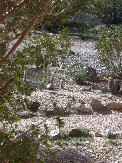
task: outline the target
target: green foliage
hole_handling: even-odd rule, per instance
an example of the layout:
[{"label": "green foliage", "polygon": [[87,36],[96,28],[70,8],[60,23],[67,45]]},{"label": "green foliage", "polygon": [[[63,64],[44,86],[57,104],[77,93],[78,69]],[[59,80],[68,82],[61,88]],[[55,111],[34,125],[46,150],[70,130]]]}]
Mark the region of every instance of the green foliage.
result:
[{"label": "green foliage", "polygon": [[61,140],[56,140],[56,142],[55,143],[59,146],[61,147],[66,146],[70,144],[70,142],[67,138],[66,140],[64,139],[59,139]]},{"label": "green foliage", "polygon": [[83,65],[82,64],[82,59],[79,64],[76,60],[76,63],[68,65],[65,69],[65,73],[75,81],[80,84],[81,82],[81,85],[84,80],[85,80],[86,76],[86,71]]},{"label": "green foliage", "polygon": [[110,139],[106,141],[106,144],[112,146],[117,146],[122,144],[120,143],[116,140],[115,140]]},{"label": "green foliage", "polygon": [[[75,2],[82,2],[78,0],[71,1],[73,0],[57,0],[53,1],[45,0],[44,1],[38,0],[20,1],[14,0],[16,1],[3,1],[0,5],[0,14],[0,23],[5,27],[0,29],[0,125],[1,125],[0,132],[0,162],[10,162],[14,163],[21,162],[33,162],[37,152],[36,149],[36,143],[35,139],[33,140],[29,137],[22,131],[22,135],[18,132],[19,126],[14,123],[20,120],[17,115],[17,112],[23,109],[27,109],[28,103],[27,96],[29,96],[34,89],[25,83],[24,76],[25,65],[36,65],[37,68],[42,66],[45,70],[48,64],[52,64],[54,66],[60,65],[65,57],[69,54],[69,50],[71,45],[70,40],[67,36],[67,30],[62,30],[64,31],[59,33],[55,36],[52,36],[46,32],[41,33],[41,35],[37,40],[33,42],[34,37],[33,33],[29,34],[33,28],[36,28],[41,25],[42,28],[47,25],[53,23],[54,17],[63,21],[66,16],[66,12],[64,9],[69,7],[69,9],[73,5],[76,11],[79,4]],[[38,126],[33,126],[25,132],[28,133],[31,129],[32,133],[32,138],[38,138],[39,130]],[[57,124],[59,128],[63,127],[64,123],[62,122],[61,118],[57,118]],[[43,139],[43,144],[46,146],[50,146],[47,139]],[[24,40],[24,44],[20,48],[18,48]],[[6,85],[6,82],[10,80],[10,85]],[[45,125],[46,133],[48,133],[48,129]],[[1,17],[6,19],[1,20]],[[4,91],[1,90],[5,87]],[[25,40],[23,39],[28,38]]]},{"label": "green foliage", "polygon": [[55,139],[54,144],[55,144],[62,147],[70,145],[81,146],[81,144],[85,143],[86,141],[89,142],[93,141],[94,139],[91,137],[85,137],[87,138],[83,137],[81,138],[68,138],[56,140]]},{"label": "green foliage", "polygon": [[[106,26],[104,25],[98,25],[94,27],[89,29],[90,30],[87,30],[85,34],[86,34],[87,38],[89,37],[98,39],[98,38],[103,32],[104,31],[106,30]],[[83,34],[83,36],[84,36],[84,35]]]},{"label": "green foliage", "polygon": [[1,146],[2,152],[0,154],[0,162],[4,162],[11,161],[12,163],[20,161],[20,162],[32,160],[34,161],[34,159],[36,152],[36,144],[33,143],[28,137],[24,136],[19,140],[15,142],[14,143],[11,139],[11,134],[8,135],[7,133],[3,132],[1,133],[0,131],[0,136],[2,139],[0,142],[3,145]]},{"label": "green foliage", "polygon": [[36,65],[37,68],[43,66],[45,69],[48,64],[52,64],[54,66],[59,66],[60,62],[60,60],[64,58],[68,55],[69,55],[69,50],[71,46],[71,42],[69,38],[68,37],[68,31],[67,29],[63,29],[59,34],[55,35],[48,33],[45,31],[42,32],[40,37],[39,35],[34,41],[33,44],[32,44],[27,48],[23,50],[25,51],[21,52],[25,54],[23,55],[28,58],[28,64],[32,65]]},{"label": "green foliage", "polygon": [[94,2],[89,7],[92,13],[95,14],[101,19],[102,23],[109,24],[121,24],[122,22],[122,0],[94,0]]},{"label": "green foliage", "polygon": [[100,36],[96,45],[97,50],[98,48],[99,54],[99,58],[102,65],[105,66],[108,71],[110,75],[118,77],[122,77],[122,46],[122,30],[121,26],[119,27],[118,27],[114,26],[116,27],[107,28],[102,32]]},{"label": "green foliage", "polygon": [[[40,37],[35,37],[32,32],[18,49],[15,47],[9,58],[6,62],[1,62],[4,57],[8,54],[9,50],[13,48],[17,41],[21,38],[25,38],[26,34],[23,35],[24,31],[28,31],[33,23],[34,17],[39,13],[41,8],[43,9],[44,4],[49,1],[32,0],[27,2],[20,10],[14,10],[14,7],[18,6],[17,1],[12,2],[12,4],[7,4],[6,1],[2,3],[4,5],[5,2],[5,14],[3,11],[2,16],[0,10],[0,18],[8,12],[7,18],[5,21],[5,25],[3,29],[0,28],[0,82],[0,136],[0,162],[10,162],[14,163],[19,162],[34,162],[34,158],[36,157],[36,153],[35,140],[31,141],[28,137],[24,136],[24,130],[22,137],[18,130],[18,126],[14,124],[21,119],[17,115],[18,111],[27,109],[28,103],[27,97],[35,88],[30,87],[25,81],[24,78],[25,67],[29,65],[30,66],[36,65],[37,68],[42,66],[46,69],[46,65],[45,61],[49,62],[46,64],[53,64],[53,66],[59,66],[59,62],[69,54],[70,44],[70,39],[68,39],[68,32],[66,29],[59,33],[55,36],[50,34],[46,32],[41,33]],[[55,11],[57,13],[64,9],[64,4],[67,5],[64,1],[56,1],[52,5],[52,10],[50,6],[46,8],[44,12],[40,17],[35,26],[39,26],[40,22],[44,25],[48,24],[51,20],[47,15],[46,17],[47,12],[51,13]],[[32,131],[32,137],[38,137],[39,130],[37,126],[33,126],[29,129]],[[48,146],[47,140],[44,137],[43,143]],[[10,80],[10,85],[6,86],[6,82]],[[5,87],[6,88],[2,93],[1,88]],[[66,15],[66,11],[62,14]],[[20,45],[21,41],[17,46],[18,47]],[[20,135],[19,139],[15,139],[18,138],[18,135]],[[61,125],[59,122],[59,127]],[[48,132],[48,129],[45,130]],[[2,23],[4,24],[4,20]],[[0,8],[1,10],[1,3]],[[49,2],[52,3],[52,1]],[[48,20],[45,19],[48,18]]]}]

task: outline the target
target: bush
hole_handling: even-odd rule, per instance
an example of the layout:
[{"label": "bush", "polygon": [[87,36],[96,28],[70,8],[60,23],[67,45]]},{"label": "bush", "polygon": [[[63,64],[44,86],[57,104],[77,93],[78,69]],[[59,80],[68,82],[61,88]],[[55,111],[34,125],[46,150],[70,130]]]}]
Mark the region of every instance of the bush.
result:
[{"label": "bush", "polygon": [[94,0],[94,3],[90,6],[92,6],[92,12],[94,13],[101,19],[102,23],[109,24],[107,25],[112,24],[121,24],[122,20],[122,0]]},{"label": "bush", "polygon": [[[86,77],[86,71],[82,63],[81,64],[82,60],[81,59],[79,64],[78,61],[74,59],[76,61],[71,61],[73,62],[69,65],[65,67],[65,73],[70,77],[78,84],[80,85],[83,84]],[[77,63],[74,63],[75,62]]]},{"label": "bush", "polygon": [[120,27],[115,26],[111,26],[111,28],[106,28],[101,34],[96,45],[97,50],[98,48],[99,54],[99,59],[102,65],[105,66],[108,71],[109,74],[115,77],[119,77],[122,78],[122,29],[120,25]]}]

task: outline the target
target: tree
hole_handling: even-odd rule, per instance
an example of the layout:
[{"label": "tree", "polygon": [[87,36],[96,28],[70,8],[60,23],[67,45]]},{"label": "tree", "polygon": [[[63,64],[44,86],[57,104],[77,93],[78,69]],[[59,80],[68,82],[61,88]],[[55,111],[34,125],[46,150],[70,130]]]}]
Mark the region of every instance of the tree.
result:
[{"label": "tree", "polygon": [[97,42],[96,47],[98,49],[99,55],[99,59],[102,65],[105,66],[109,74],[110,75],[114,77],[121,78],[122,78],[122,26],[111,26],[111,28],[105,28],[100,35],[100,36]]},{"label": "tree", "polygon": [[[33,158],[36,153],[37,144],[33,145],[26,135],[30,130],[34,131],[34,134],[37,135],[37,127],[39,124],[30,129],[25,133],[20,134],[19,137],[15,126],[12,126],[13,122],[18,121],[19,117],[16,114],[19,108],[23,107],[27,107],[26,99],[25,96],[33,90],[23,81],[23,74],[24,66],[30,61],[32,61],[30,53],[25,57],[25,51],[18,51],[19,46],[23,43],[23,41],[29,40],[33,38],[33,34],[31,31],[41,25],[45,25],[52,22],[49,20],[53,20],[54,17],[63,18],[66,14],[68,12],[72,9],[72,5],[79,0],[13,0],[1,0],[0,5],[0,50],[1,48],[0,55],[0,119],[1,123],[0,136],[0,154],[1,162],[10,162],[8,161],[16,162],[20,159],[19,161],[24,161],[29,162],[29,158]],[[8,126],[10,126],[10,130],[8,132]],[[27,150],[25,153],[25,149]]]},{"label": "tree", "polygon": [[92,4],[90,8],[91,8],[91,12],[95,14],[101,19],[102,23],[109,25],[110,23],[110,25],[113,24],[121,24],[122,22],[122,0],[94,0],[94,3]]}]

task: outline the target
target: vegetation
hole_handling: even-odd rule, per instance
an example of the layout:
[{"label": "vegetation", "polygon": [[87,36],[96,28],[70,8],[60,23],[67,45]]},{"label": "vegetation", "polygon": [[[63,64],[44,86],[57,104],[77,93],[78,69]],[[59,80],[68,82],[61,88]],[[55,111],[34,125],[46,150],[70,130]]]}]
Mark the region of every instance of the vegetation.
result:
[{"label": "vegetation", "polygon": [[110,75],[113,75],[111,76],[122,78],[122,58],[121,54],[122,50],[122,30],[121,26],[111,26],[111,28],[104,28],[106,29],[102,31],[98,40],[96,47],[98,49],[99,53],[99,58],[102,65],[106,67]]},{"label": "vegetation", "polygon": [[[37,56],[34,46],[35,44],[28,47],[28,43],[33,42],[34,37],[33,36],[32,30],[40,25],[45,25],[50,22],[51,17],[57,17],[66,13],[71,7],[71,1],[53,1],[47,0],[43,1],[37,0],[25,1],[5,1],[3,0],[0,4],[0,24],[1,22],[0,35],[1,38],[0,43],[0,97],[0,118],[1,124],[0,135],[1,139],[0,144],[0,158],[1,158],[0,162],[13,162],[24,161],[28,162],[35,154],[36,157],[36,147],[30,145],[30,137],[25,139],[26,133],[20,134],[18,130],[18,126],[13,123],[20,120],[16,113],[21,109],[27,109],[27,101],[26,96],[30,94],[33,89],[27,85],[23,79],[24,75],[24,71],[25,65],[30,65],[35,64],[38,66],[45,66],[44,48],[49,51],[45,51],[45,55],[50,56],[50,59],[54,58],[58,58],[57,54],[60,55],[65,54],[65,51],[67,51],[69,44],[65,42],[66,38],[65,32],[59,35],[59,37],[52,37],[45,33],[39,38],[42,40],[37,40],[37,46],[39,43],[44,46],[40,51],[40,56]],[[36,138],[38,138],[37,129],[38,125],[31,128],[31,135]],[[23,45],[27,45],[25,49],[18,48],[23,41],[25,41]],[[43,56],[42,60],[36,57],[42,57],[42,50],[43,52]],[[54,61],[54,59],[50,61],[50,63]],[[55,46],[60,46],[60,50],[58,47]],[[26,154],[25,149],[27,152]]]},{"label": "vegetation", "polygon": [[[96,23],[90,24],[81,19],[83,15],[91,14],[98,18],[100,18],[102,23],[109,25],[112,24],[120,24],[122,19],[121,1],[99,0],[100,1],[80,0],[22,0],[1,0],[0,5],[0,163],[15,162],[35,162],[36,160],[36,155],[40,142],[44,144],[46,147],[50,147],[47,136],[40,138],[39,135],[41,131],[39,127],[44,121],[35,125],[25,131],[19,131],[19,127],[16,122],[20,121],[22,119],[17,114],[18,111],[28,109],[28,102],[27,98],[35,88],[29,86],[24,80],[25,66],[35,66],[37,70],[40,69],[44,70],[44,76],[49,64],[53,66],[63,66],[62,61],[71,54],[70,47],[72,45],[68,36],[69,35],[68,30],[63,28],[66,27],[73,28],[77,27],[78,31],[78,34],[91,29],[96,25]],[[96,46],[100,54],[100,60],[103,65],[106,66],[110,74],[122,77],[121,57],[122,35],[121,27],[115,27],[111,26],[110,28],[101,28],[97,30],[100,37]],[[82,64],[72,65],[66,71],[73,79],[82,81],[85,78],[86,74]],[[57,116],[57,125],[59,129],[64,125],[61,118]],[[41,29],[41,34],[35,37],[35,30],[37,30]],[[44,127],[46,135],[49,133],[48,128],[45,123]],[[60,145],[68,143],[64,140],[56,143]],[[58,35],[49,34],[46,30],[56,32]],[[43,74],[40,79],[41,81],[43,78]],[[74,19],[78,16],[78,20]],[[114,64],[116,59],[116,65]],[[100,7],[102,4],[103,8]]]},{"label": "vegetation", "polygon": [[122,144],[120,143],[116,140],[115,140],[110,139],[106,141],[106,144],[112,146],[117,146]]},{"label": "vegetation", "polygon": [[102,23],[109,25],[114,24],[121,24],[122,22],[122,12],[121,7],[122,9],[122,1],[120,0],[94,0],[94,2],[92,6],[90,6],[90,10],[98,17],[100,18]]}]

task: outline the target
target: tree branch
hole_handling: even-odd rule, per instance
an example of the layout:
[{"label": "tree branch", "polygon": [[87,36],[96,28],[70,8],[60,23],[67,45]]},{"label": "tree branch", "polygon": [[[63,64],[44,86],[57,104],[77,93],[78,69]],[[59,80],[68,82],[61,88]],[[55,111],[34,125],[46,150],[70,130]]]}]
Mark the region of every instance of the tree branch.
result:
[{"label": "tree branch", "polygon": [[61,12],[55,13],[48,13],[45,15],[52,16],[58,16],[67,11],[67,8],[63,9]]},{"label": "tree branch", "polygon": [[4,59],[0,60],[0,65],[2,65],[15,51],[18,47],[23,41],[25,38],[31,31],[33,27],[37,21],[40,16],[41,16],[41,20],[43,18],[46,13],[45,12],[46,10],[49,6],[50,0],[45,0],[45,2],[42,8],[41,9],[36,15],[29,26],[28,27],[22,34],[17,41],[9,51],[3,58]]},{"label": "tree branch", "polygon": [[19,4],[15,4],[17,5],[13,7],[12,11],[11,11],[8,13],[2,16],[1,20],[0,18],[0,23],[1,23],[8,17],[9,17],[10,14],[12,14],[12,12],[15,12],[21,9],[24,5],[28,3],[28,0],[24,0],[22,3]]},{"label": "tree branch", "polygon": [[12,82],[13,80],[14,79],[10,79],[3,85],[5,86],[0,87],[0,94],[4,93]]}]

